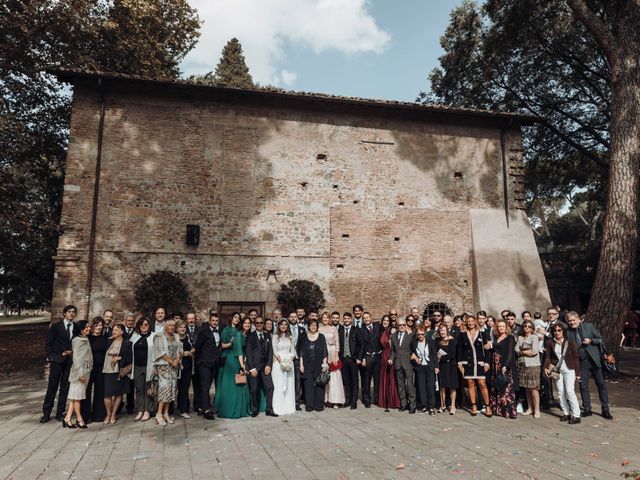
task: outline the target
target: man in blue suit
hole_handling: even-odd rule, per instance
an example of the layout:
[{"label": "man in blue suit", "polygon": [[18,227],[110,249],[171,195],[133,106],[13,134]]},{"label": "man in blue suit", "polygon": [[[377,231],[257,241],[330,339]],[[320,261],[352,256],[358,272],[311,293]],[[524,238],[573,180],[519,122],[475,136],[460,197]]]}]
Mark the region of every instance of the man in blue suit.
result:
[{"label": "man in blue suit", "polygon": [[598,393],[602,408],[602,416],[607,419],[612,420],[613,418],[610,412],[607,390],[602,370],[601,352],[600,347],[603,340],[601,334],[593,324],[582,322],[579,315],[574,311],[567,313],[568,331],[568,338],[574,341],[578,346],[578,350],[580,361],[581,376],[580,381],[580,390],[583,406],[582,417],[592,416],[589,388],[589,381],[592,375],[598,389]]}]

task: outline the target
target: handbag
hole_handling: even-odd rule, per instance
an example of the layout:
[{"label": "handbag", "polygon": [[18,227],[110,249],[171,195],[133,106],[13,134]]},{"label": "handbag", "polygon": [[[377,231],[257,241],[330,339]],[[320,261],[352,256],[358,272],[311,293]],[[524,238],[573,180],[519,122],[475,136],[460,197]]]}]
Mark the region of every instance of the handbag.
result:
[{"label": "handbag", "polygon": [[247,383],[247,378],[246,374],[240,373],[240,372],[235,374],[235,381],[236,385],[243,385]]},{"label": "handbag", "polygon": [[493,382],[493,386],[495,387],[496,391],[500,393],[504,392],[507,387],[509,383],[509,375],[504,373],[503,374],[501,370],[496,376]]},{"label": "handbag", "polygon": [[325,370],[320,373],[316,378],[314,382],[316,386],[326,386],[330,380],[330,374],[328,370]]},{"label": "handbag", "polygon": [[153,398],[157,398],[158,394],[158,378],[157,374],[154,374],[152,378],[147,387],[147,391],[146,392],[148,396]]},{"label": "handbag", "polygon": [[617,369],[616,366],[616,360],[614,355],[610,351],[609,353],[603,343],[600,343],[599,348],[602,356],[601,360],[602,368],[604,373],[610,375],[614,375]]},{"label": "handbag", "polygon": [[557,364],[555,365],[550,365],[550,367],[547,375],[549,379],[558,380],[560,377],[560,369],[562,364],[564,360],[568,346],[568,341],[565,340],[565,343],[562,349],[561,356]]}]

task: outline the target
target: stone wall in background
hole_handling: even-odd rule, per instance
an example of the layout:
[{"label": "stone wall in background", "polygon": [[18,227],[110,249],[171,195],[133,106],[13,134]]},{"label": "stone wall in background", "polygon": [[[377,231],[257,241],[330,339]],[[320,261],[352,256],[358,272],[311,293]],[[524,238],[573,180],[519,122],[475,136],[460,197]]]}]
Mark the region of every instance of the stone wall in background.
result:
[{"label": "stone wall in background", "polygon": [[[108,307],[120,312],[133,308],[132,296],[141,274],[164,268],[181,273],[192,289],[198,310],[203,312],[221,301],[263,301],[269,311],[275,307],[275,294],[280,284],[296,278],[316,281],[324,290],[329,308],[348,309],[355,303],[363,303],[377,318],[391,307],[421,306],[433,301],[445,302],[456,311],[478,308],[473,286],[470,209],[494,209],[518,207],[521,153],[519,126],[501,136],[500,128],[484,126],[481,119],[471,125],[408,120],[341,112],[334,114],[286,105],[275,109],[220,100],[198,100],[112,90],[108,91],[96,231],[95,267],[90,315],[98,314]],[[99,117],[98,97],[93,86],[80,83],[75,86],[61,235],[57,257],[52,315],[58,316],[64,303],[77,303],[83,318]],[[191,247],[185,243],[186,224],[200,225],[200,245]],[[501,147],[504,142],[509,164],[504,167]]]}]

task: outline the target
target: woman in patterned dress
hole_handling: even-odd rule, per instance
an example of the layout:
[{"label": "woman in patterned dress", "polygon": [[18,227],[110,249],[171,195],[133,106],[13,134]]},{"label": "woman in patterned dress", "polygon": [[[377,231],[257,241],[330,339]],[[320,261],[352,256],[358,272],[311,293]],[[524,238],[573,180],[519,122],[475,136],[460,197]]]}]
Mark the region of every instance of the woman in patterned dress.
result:
[{"label": "woman in patterned dress", "polygon": [[179,338],[175,333],[175,320],[166,320],[163,333],[155,335],[153,341],[153,352],[154,364],[158,379],[157,407],[156,420],[158,425],[164,426],[168,423],[174,424],[174,420],[169,414],[169,407],[171,402],[175,401],[177,390],[177,383],[182,355],[182,343]]},{"label": "woman in patterned dress", "polygon": [[[516,419],[516,398],[514,380],[518,375],[517,362],[515,354],[515,340],[505,320],[498,320],[494,329],[494,333],[495,339],[493,343],[492,358],[490,369],[491,386],[490,391],[490,405],[492,410],[496,415],[512,419]],[[501,373],[507,380],[506,384],[502,384],[496,380]]]}]

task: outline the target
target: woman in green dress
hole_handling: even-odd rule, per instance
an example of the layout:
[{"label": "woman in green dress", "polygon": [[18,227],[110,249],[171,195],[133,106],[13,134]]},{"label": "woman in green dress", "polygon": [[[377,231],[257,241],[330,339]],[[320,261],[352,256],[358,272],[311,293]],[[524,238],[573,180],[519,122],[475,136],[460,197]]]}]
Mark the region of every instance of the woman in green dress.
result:
[{"label": "woman in green dress", "polygon": [[249,388],[247,384],[236,384],[235,376],[238,372],[246,375],[244,368],[244,349],[246,338],[251,326],[248,318],[240,325],[240,314],[234,313],[230,325],[223,330],[221,336],[221,341],[223,349],[222,356],[225,360],[218,378],[216,389],[215,406],[220,418],[240,418],[251,415]]}]

